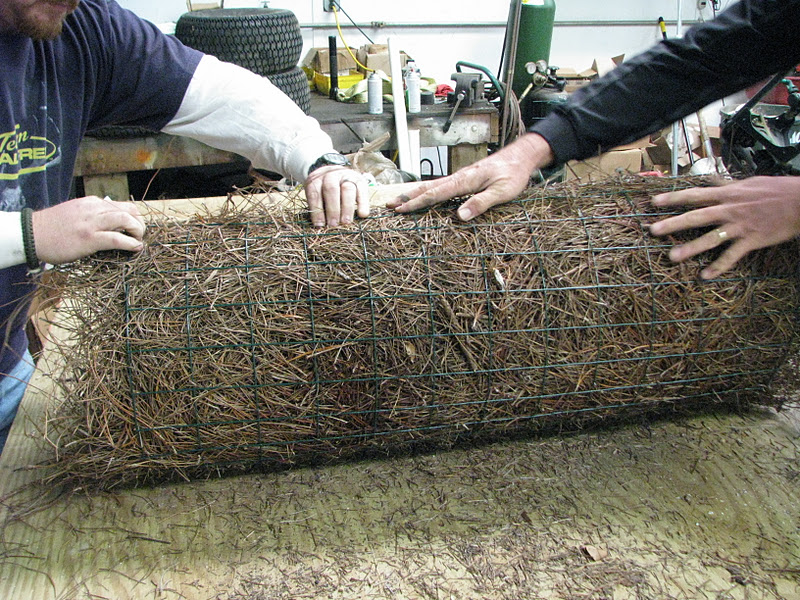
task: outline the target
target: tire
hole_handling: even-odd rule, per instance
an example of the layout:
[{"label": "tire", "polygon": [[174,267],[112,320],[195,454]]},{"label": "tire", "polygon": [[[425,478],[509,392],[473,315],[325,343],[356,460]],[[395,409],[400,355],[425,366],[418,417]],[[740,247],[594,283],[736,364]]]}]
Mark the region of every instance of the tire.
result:
[{"label": "tire", "polygon": [[295,67],[281,73],[267,75],[268,79],[288,96],[302,109],[305,114],[309,114],[311,106],[311,95],[308,80],[304,71],[300,67]]},{"label": "tire", "polygon": [[[297,66],[302,50],[302,37],[297,19],[293,12],[285,9],[244,9],[210,9],[184,13],[177,22],[175,36],[184,44],[228,62],[241,66],[267,78],[295,102],[307,115],[310,111],[311,96],[306,74]],[[152,135],[153,131],[143,127],[108,125],[86,132],[87,136],[98,138],[131,138]]]},{"label": "tire", "polygon": [[229,9],[208,9],[184,13],[176,23],[175,37],[188,46],[215,56],[221,60],[239,65],[263,76],[284,72],[298,65],[303,43],[298,21],[294,13],[286,9],[233,8]]}]

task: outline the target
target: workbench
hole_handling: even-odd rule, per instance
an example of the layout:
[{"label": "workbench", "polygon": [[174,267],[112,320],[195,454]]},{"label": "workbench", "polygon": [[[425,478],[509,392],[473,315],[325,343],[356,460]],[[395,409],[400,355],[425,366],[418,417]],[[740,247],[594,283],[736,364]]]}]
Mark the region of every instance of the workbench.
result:
[{"label": "workbench", "polygon": [[[125,138],[85,138],[79,148],[74,175],[83,178],[86,195],[109,196],[118,200],[129,199],[127,173],[133,171],[238,163],[244,168],[249,164],[247,160],[236,154],[215,149],[191,139],[160,133],[141,137]],[[448,133],[442,131],[452,109],[447,103],[423,105],[420,113],[408,115],[408,129],[419,129],[421,147],[447,147],[449,172],[453,172],[486,156],[489,144],[498,142],[499,119],[497,109],[488,101],[477,101],[471,107],[460,107]],[[379,150],[397,149],[393,111],[387,103],[381,115],[369,115],[366,104],[336,102],[324,96],[312,92],[311,115],[319,121],[324,131],[332,138],[334,147],[342,153],[351,153],[360,149],[364,142],[372,142],[388,132],[392,136]]]},{"label": "workbench", "polygon": [[[800,422],[796,403],[782,412],[756,408],[747,415],[721,412],[552,437],[533,438],[427,454],[102,493],[86,489],[53,498],[36,485],[36,466],[51,452],[41,441],[47,407],[59,401],[52,378],[60,357],[47,346],[0,458],[0,599],[70,600],[77,599],[227,600],[337,598],[341,600],[401,598],[574,598],[628,600],[712,599],[785,600],[800,597]],[[225,198],[143,202],[142,211],[177,217],[223,205]],[[403,191],[400,186],[374,190],[376,206]]]}]

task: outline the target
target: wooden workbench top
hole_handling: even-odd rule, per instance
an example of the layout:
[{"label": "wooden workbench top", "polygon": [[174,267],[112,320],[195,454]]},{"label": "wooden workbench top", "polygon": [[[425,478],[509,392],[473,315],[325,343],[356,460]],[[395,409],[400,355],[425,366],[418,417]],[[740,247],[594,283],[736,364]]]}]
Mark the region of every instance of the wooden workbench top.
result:
[{"label": "wooden workbench top", "polygon": [[[37,487],[35,465],[49,453],[39,442],[58,356],[45,351],[0,460],[0,598],[25,600],[112,599],[403,598],[655,598],[800,598],[800,504],[797,408],[779,413],[757,410],[748,415],[720,414],[542,439],[531,439],[433,454],[106,493],[84,490],[56,497]],[[217,204],[223,199],[151,202],[154,212],[177,215]]]}]

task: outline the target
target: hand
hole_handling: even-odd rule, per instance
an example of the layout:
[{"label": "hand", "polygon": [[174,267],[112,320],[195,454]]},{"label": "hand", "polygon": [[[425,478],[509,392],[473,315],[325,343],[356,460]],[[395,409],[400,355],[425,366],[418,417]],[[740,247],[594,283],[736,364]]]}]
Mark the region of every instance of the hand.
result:
[{"label": "hand", "polygon": [[50,264],[60,264],[70,262],[102,250],[120,249],[118,250],[138,251],[143,248],[142,240],[145,230],[145,224],[135,204],[130,202],[118,202],[93,196],[74,199],[33,213],[33,222],[34,242],[39,259]]},{"label": "hand", "polygon": [[670,259],[674,262],[680,262],[726,243],[731,243],[712,264],[702,270],[700,276],[704,279],[712,279],[729,270],[742,258],[751,251],[785,242],[800,234],[800,176],[760,176],[738,181],[715,187],[690,189],[657,195],[652,199],[655,205],[661,207],[686,206],[701,206],[685,213],[663,219],[651,225],[650,230],[653,235],[662,236],[684,230],[715,225],[716,229],[702,235],[687,243],[673,247],[670,252]]},{"label": "hand", "polygon": [[401,196],[385,205],[403,214],[440,203],[455,197],[476,193],[460,206],[457,212],[458,217],[465,221],[483,213],[491,207],[517,198],[527,187],[533,172],[551,163],[554,158],[549,145],[544,138],[536,134],[527,134],[520,139],[474,164],[470,165],[447,177],[428,182],[412,190],[410,194]]},{"label": "hand", "polygon": [[313,171],[306,181],[305,186],[306,196],[313,225],[319,227],[326,225],[333,227],[352,222],[357,209],[358,216],[363,218],[369,216],[370,207],[367,181],[361,174],[351,168],[336,166],[326,166]]}]

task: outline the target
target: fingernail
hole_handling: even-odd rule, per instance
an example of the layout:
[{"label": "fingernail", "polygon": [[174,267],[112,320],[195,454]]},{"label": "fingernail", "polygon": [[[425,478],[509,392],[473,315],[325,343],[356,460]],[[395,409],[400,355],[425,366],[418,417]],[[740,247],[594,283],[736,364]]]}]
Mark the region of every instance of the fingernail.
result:
[{"label": "fingernail", "polygon": [[669,252],[669,257],[671,262],[676,263],[681,262],[680,249],[680,247],[673,247]]},{"label": "fingernail", "polygon": [[465,207],[460,207],[457,212],[459,219],[466,221],[470,220],[473,216],[472,211]]},{"label": "fingernail", "polygon": [[390,209],[395,209],[403,205],[408,200],[408,196],[402,195],[386,203],[386,207]]}]

